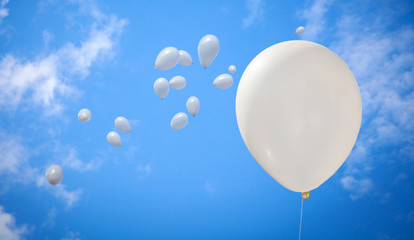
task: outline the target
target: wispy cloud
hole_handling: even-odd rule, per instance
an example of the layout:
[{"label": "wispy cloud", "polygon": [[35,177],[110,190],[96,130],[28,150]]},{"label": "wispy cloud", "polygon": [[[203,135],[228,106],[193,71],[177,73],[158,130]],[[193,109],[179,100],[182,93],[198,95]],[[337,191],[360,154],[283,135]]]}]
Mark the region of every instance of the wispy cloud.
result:
[{"label": "wispy cloud", "polygon": [[0,23],[1,23],[3,19],[9,15],[9,9],[5,8],[5,7],[9,1],[10,0],[2,0],[0,4]]},{"label": "wispy cloud", "polygon": [[78,158],[76,149],[72,148],[70,148],[66,151],[59,150],[60,152],[64,152],[64,156],[62,156],[62,165],[63,167],[67,167],[78,171],[86,171],[90,170],[95,169],[100,166],[101,162],[97,161],[91,161],[86,163]]},{"label": "wispy cloud", "polygon": [[15,240],[17,240],[24,239],[24,235],[28,234],[29,232],[27,225],[22,225],[20,226],[16,225],[16,222],[14,216],[9,213],[5,212],[3,206],[0,206],[0,239]]},{"label": "wispy cloud", "polygon": [[[0,107],[16,109],[22,103],[31,103],[36,106],[44,107],[46,115],[50,115],[59,114],[64,107],[59,98],[62,97],[74,96],[76,92],[69,80],[73,75],[78,75],[82,78],[86,77],[89,73],[89,68],[97,59],[113,57],[113,49],[119,35],[122,31],[127,22],[125,19],[119,19],[114,16],[108,16],[99,11],[99,9],[88,1],[79,1],[81,9],[88,12],[95,20],[91,27],[89,35],[86,39],[79,44],[69,43],[64,44],[61,48],[54,51],[46,56],[40,55],[31,60],[24,59],[17,57],[10,53],[5,55],[0,61]],[[46,40],[50,38],[50,33],[47,33]]]},{"label": "wispy cloud", "polygon": [[264,2],[261,0],[247,0],[246,3],[246,7],[249,13],[247,17],[243,19],[243,28],[247,28],[254,24],[255,23],[262,20],[264,12]]},{"label": "wispy cloud", "polygon": [[367,178],[358,180],[351,176],[346,176],[341,179],[341,183],[344,189],[348,190],[349,191],[353,193],[350,195],[351,199],[356,200],[372,191],[374,187],[373,181],[371,179]]},{"label": "wispy cloud", "polygon": [[333,0],[316,0],[311,7],[305,10],[300,13],[300,16],[306,20],[306,26],[305,24],[306,34],[302,36],[307,39],[312,40],[318,37],[319,33],[325,28],[325,23],[324,16],[327,11]]},{"label": "wispy cloud", "polygon": [[214,194],[216,190],[214,186],[208,181],[206,181],[203,187],[205,191],[206,190],[209,194]]},{"label": "wispy cloud", "polygon": [[80,235],[80,233],[78,232],[68,231],[63,238],[60,239],[63,240],[81,240]]},{"label": "wispy cloud", "polygon": [[[71,191],[66,190],[65,186],[61,184],[54,186],[49,185],[45,179],[44,172],[35,167],[30,164],[29,160],[31,156],[27,147],[25,147],[20,138],[14,135],[8,134],[0,129],[0,155],[2,156],[0,159],[0,176],[6,178],[6,183],[18,183],[27,184],[36,183],[38,187],[46,189],[56,197],[63,200],[68,208],[73,206],[80,198],[83,191],[79,189]],[[2,188],[7,188],[7,184],[2,186]]]},{"label": "wispy cloud", "polygon": [[139,165],[137,168],[137,169],[140,174],[140,176],[141,178],[149,176],[152,170],[151,164],[149,163],[145,165]]}]

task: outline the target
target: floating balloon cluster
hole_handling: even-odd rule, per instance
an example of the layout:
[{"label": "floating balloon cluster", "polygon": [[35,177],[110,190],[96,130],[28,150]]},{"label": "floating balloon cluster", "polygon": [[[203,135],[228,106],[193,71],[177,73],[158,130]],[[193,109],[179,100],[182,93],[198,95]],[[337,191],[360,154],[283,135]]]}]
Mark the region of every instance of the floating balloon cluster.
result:
[{"label": "floating balloon cluster", "polygon": [[[162,70],[166,70],[172,68],[178,64],[185,66],[192,65],[193,61],[189,53],[183,50],[178,50],[174,47],[167,47],[158,54],[155,64],[155,69]],[[220,46],[218,38],[214,35],[208,34],[201,39],[198,46],[198,52],[200,63],[205,69],[213,62],[219,51]],[[164,78],[158,78],[154,84],[154,91],[162,100],[168,95],[169,87],[178,90],[183,89],[186,85],[186,79],[182,76],[175,76],[169,81]],[[63,177],[63,169],[58,165],[51,165],[46,172],[46,178],[49,183],[53,185],[59,184]],[[213,85],[218,88],[223,89],[230,88],[233,84],[233,77],[229,74],[221,74],[213,80]],[[186,113],[180,112],[173,117],[171,123],[171,129],[180,129],[185,127],[188,123],[188,117]],[[188,111],[193,117],[199,112],[200,106],[200,102],[197,97],[192,96],[187,99],[186,106]],[[120,116],[115,119],[115,125],[117,129],[123,132],[130,133],[131,129],[130,122],[124,117]],[[110,131],[107,135],[107,140],[110,145],[117,147],[121,146],[121,137],[116,131]],[[91,111],[85,108],[80,110],[78,114],[79,121],[88,122],[91,118]],[[301,35],[305,32],[305,28],[301,26],[296,29],[296,34]],[[231,73],[236,73],[236,67],[231,64],[227,70]]]},{"label": "floating balloon cluster", "polygon": [[[166,47],[158,55],[155,62],[155,69],[162,70],[166,70],[172,68],[178,64],[186,66],[193,64],[192,58],[189,53],[183,50],[179,50],[174,47]],[[205,69],[213,62],[219,51],[220,46],[218,38],[214,35],[208,34],[201,39],[198,46],[198,52],[200,63]],[[179,90],[184,88],[186,85],[186,79],[182,76],[174,76],[168,83],[168,80],[162,77],[157,79],[154,84],[154,90],[158,97],[163,99],[169,94],[169,87]],[[233,77],[228,74],[222,74],[214,79],[213,85],[218,88],[223,89],[230,88],[233,84]],[[173,117],[171,121],[171,129],[180,129],[185,127],[188,123],[188,117],[186,113],[180,112]],[[194,96],[188,98],[186,105],[188,112],[194,116],[199,112],[200,106],[200,102],[198,98]],[[229,68],[229,73],[236,73],[236,67],[232,64]]]}]

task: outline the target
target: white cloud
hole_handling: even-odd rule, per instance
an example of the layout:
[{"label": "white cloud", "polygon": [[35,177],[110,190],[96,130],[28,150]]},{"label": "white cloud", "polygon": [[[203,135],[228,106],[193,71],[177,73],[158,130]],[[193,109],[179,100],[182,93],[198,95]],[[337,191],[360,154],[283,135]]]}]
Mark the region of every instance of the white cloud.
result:
[{"label": "white cloud", "polygon": [[78,171],[85,171],[94,169],[100,166],[100,162],[96,161],[93,161],[86,163],[81,160],[77,157],[77,153],[75,149],[74,148],[70,148],[67,153],[65,151],[65,156],[62,156],[62,165],[63,167],[67,167]]},{"label": "white cloud", "polygon": [[368,178],[362,179],[356,179],[352,176],[346,176],[341,179],[341,183],[344,189],[348,190],[349,191],[353,193],[350,196],[352,200],[356,200],[371,192],[373,190],[374,186],[373,182],[372,180]]},{"label": "white cloud", "polygon": [[61,183],[57,185],[50,185],[47,181],[43,174],[38,176],[36,180],[37,186],[42,187],[46,189],[56,197],[64,201],[66,205],[67,208],[71,208],[75,203],[79,201],[81,196],[83,192],[81,189],[74,190],[72,191],[66,190],[66,186],[65,185]]},{"label": "white cloud", "polygon": [[61,240],[81,240],[80,235],[78,232],[68,231],[66,234]]},{"label": "white cloud", "polygon": [[139,165],[137,168],[138,172],[142,173],[141,174],[141,177],[145,177],[149,176],[152,170],[151,164],[149,163],[145,165]]},{"label": "white cloud", "polygon": [[10,0],[2,0],[0,4],[0,23],[1,23],[3,19],[9,15],[9,9],[5,8],[5,7],[9,1]]},{"label": "white cloud", "polygon": [[253,24],[258,21],[262,20],[264,11],[264,3],[260,0],[247,0],[246,3],[246,9],[247,7],[249,13],[247,17],[243,19],[243,27],[246,28],[250,27]]},{"label": "white cloud", "polygon": [[0,206],[0,239],[14,240],[18,240],[23,239],[23,236],[29,232],[27,225],[17,226],[16,223],[14,216],[4,211],[3,206]]},{"label": "white cloud", "polygon": [[[82,78],[86,77],[89,73],[89,69],[96,60],[103,58],[110,58],[113,54],[113,48],[116,43],[118,37],[127,22],[125,19],[119,19],[114,16],[107,16],[100,12],[96,7],[89,7],[81,4],[87,4],[89,1],[79,1],[81,9],[89,9],[89,13],[95,20],[91,28],[88,38],[79,45],[71,43],[67,43],[59,49],[46,56],[40,55],[31,60],[24,59],[16,57],[12,54],[6,54],[0,61],[0,107],[7,107],[15,109],[22,103],[30,103],[34,105],[44,107],[46,115],[51,115],[58,114],[64,109],[59,97],[64,97],[73,96],[76,92],[74,87],[70,85],[69,79],[74,75],[78,75]],[[49,41],[51,34],[47,32],[45,42]]]},{"label": "white cloud", "polygon": [[325,23],[324,16],[328,9],[328,8],[332,2],[332,0],[316,0],[310,8],[305,10],[301,13],[301,17],[305,19],[306,21],[305,30],[306,28],[306,34],[302,36],[304,36],[304,38],[312,40],[318,37],[320,32],[324,29],[325,25]]},{"label": "white cloud", "polygon": [[203,187],[209,194],[214,194],[216,190],[214,186],[213,188],[213,185],[208,181],[206,181]]},{"label": "white cloud", "polygon": [[47,217],[41,224],[41,227],[52,228],[55,224],[55,219],[57,215],[57,211],[56,208],[53,208],[48,212]]}]

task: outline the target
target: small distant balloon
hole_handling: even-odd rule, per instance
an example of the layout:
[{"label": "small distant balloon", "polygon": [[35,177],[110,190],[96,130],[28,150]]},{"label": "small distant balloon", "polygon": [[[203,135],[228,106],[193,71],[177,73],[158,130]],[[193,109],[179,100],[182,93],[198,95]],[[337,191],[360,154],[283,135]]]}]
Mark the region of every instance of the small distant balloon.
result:
[{"label": "small distant balloon", "polygon": [[208,34],[203,37],[200,41],[198,47],[198,51],[200,63],[204,68],[206,68],[210,65],[217,55],[219,51],[220,46],[219,41],[217,37],[211,34]]},{"label": "small distant balloon", "polygon": [[230,65],[228,69],[230,73],[235,73],[236,71],[236,66],[234,65]]},{"label": "small distant balloon", "polygon": [[121,146],[121,138],[120,136],[117,132],[113,131],[112,131],[107,134],[107,139],[108,143],[109,143],[113,146],[117,147]]},{"label": "small distant balloon", "polygon": [[154,90],[158,97],[161,97],[159,98],[164,99],[167,95],[169,91],[169,84],[167,79],[163,78],[159,78],[155,81],[154,86]]},{"label": "small distant balloon", "polygon": [[156,69],[161,70],[165,70],[169,69],[173,67],[179,62],[180,56],[179,51],[174,47],[168,47],[164,49],[158,54],[158,55],[156,59],[155,66]]},{"label": "small distant balloon", "polygon": [[192,57],[191,57],[189,53],[183,50],[179,50],[179,62],[177,62],[181,65],[188,66],[188,65],[192,65],[193,63]]},{"label": "small distant balloon", "polygon": [[305,30],[306,29],[302,26],[298,27],[296,30],[296,34],[300,35],[304,34]]},{"label": "small distant balloon", "polygon": [[222,89],[226,89],[231,87],[233,83],[233,77],[231,75],[227,74],[221,74],[214,80],[213,85],[218,88]]},{"label": "small distant balloon", "polygon": [[117,127],[120,131],[124,132],[129,133],[131,132],[131,127],[129,121],[124,117],[120,116],[115,119],[115,123],[116,129]]},{"label": "small distant balloon", "polygon": [[176,130],[184,128],[188,123],[188,117],[186,113],[180,112],[181,113],[177,113],[173,118],[171,122],[171,129],[172,129]]},{"label": "small distant balloon", "polygon": [[183,89],[186,85],[186,79],[182,76],[176,76],[174,77],[170,80],[169,85],[173,88],[179,90],[179,89]]},{"label": "small distant balloon", "polygon": [[198,98],[194,96],[191,97],[187,99],[186,105],[187,109],[192,116],[194,116],[199,112],[200,106],[200,102]]},{"label": "small distant balloon", "polygon": [[46,178],[49,183],[53,185],[56,185],[60,183],[63,177],[63,169],[58,165],[53,165],[49,167],[46,172]]},{"label": "small distant balloon", "polygon": [[84,122],[88,122],[91,118],[91,113],[89,109],[83,108],[85,109],[81,109],[78,113],[78,117],[80,121]]}]

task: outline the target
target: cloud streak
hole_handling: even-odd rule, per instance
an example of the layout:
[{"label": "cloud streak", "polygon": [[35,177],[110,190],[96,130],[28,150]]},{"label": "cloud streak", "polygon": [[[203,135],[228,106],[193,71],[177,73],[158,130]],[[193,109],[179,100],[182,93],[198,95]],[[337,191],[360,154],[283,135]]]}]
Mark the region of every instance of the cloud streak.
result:
[{"label": "cloud streak", "polygon": [[[96,60],[103,58],[110,58],[113,54],[112,50],[119,36],[127,22],[125,19],[119,19],[114,16],[108,16],[102,13],[93,5],[89,5],[80,5],[81,9],[89,9],[89,13],[94,19],[88,38],[79,45],[72,43],[66,43],[61,48],[56,50],[45,56],[40,55],[31,60],[19,58],[10,53],[2,57],[0,61],[0,108],[10,108],[14,111],[20,104],[24,103],[45,108],[45,115],[51,115],[60,114],[64,107],[59,98],[77,95],[75,87],[71,85],[70,78],[75,75],[84,78],[89,74],[89,69]],[[80,1],[81,4],[85,4],[88,2]]]},{"label": "cloud streak", "polygon": [[0,206],[0,239],[14,240],[18,240],[23,239],[23,236],[29,233],[29,229],[28,229],[27,225],[22,225],[20,226],[16,225],[16,222],[14,216],[4,211],[4,210],[3,206]]},{"label": "cloud streak", "polygon": [[243,28],[247,28],[254,24],[255,23],[262,20],[264,12],[264,6],[263,8],[264,3],[260,0],[247,0],[246,3],[246,9],[247,7],[249,13],[247,17],[243,19]]}]

